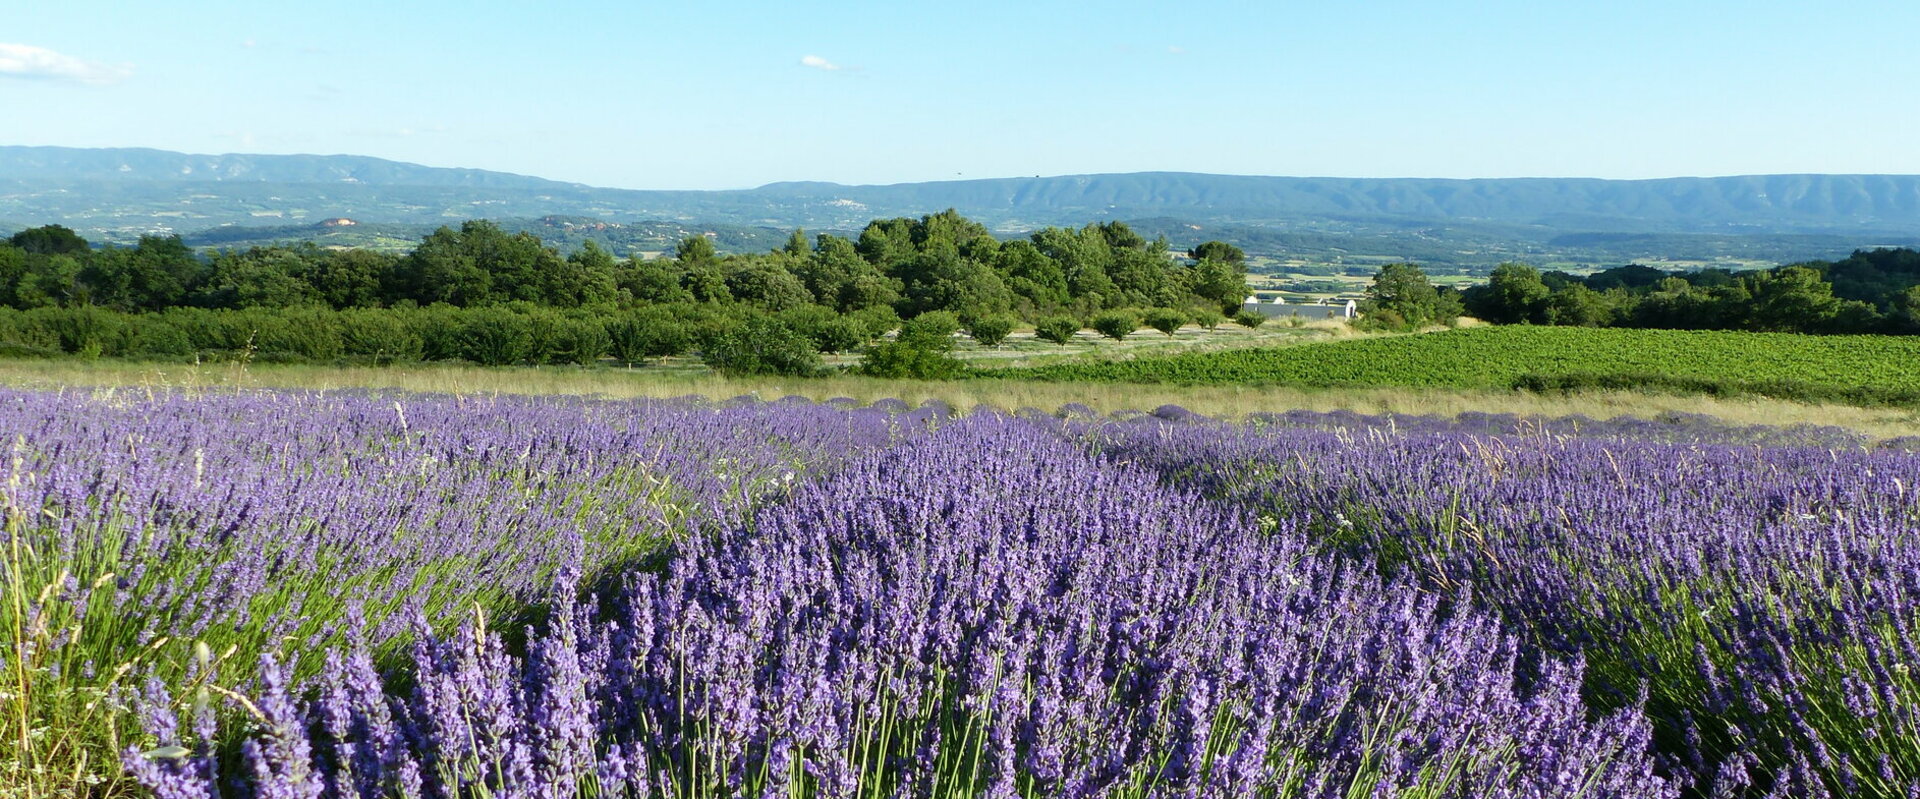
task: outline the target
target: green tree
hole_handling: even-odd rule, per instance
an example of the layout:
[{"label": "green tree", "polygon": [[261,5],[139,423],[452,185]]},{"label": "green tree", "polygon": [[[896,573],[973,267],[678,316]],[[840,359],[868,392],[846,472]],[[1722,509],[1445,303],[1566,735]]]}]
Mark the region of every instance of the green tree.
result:
[{"label": "green tree", "polygon": [[953,247],[936,245],[932,250],[915,256],[899,266],[895,274],[903,283],[902,299],[898,309],[903,316],[909,318],[928,312],[942,310],[968,314],[989,314],[1007,311],[1011,306],[1011,293],[993,270],[978,262],[964,257]]},{"label": "green tree", "polygon": [[616,285],[634,301],[658,304],[694,301],[694,294],[681,284],[680,277],[672,262],[666,259],[643,259],[637,256],[631,256],[616,272]]},{"label": "green tree", "polygon": [[1452,324],[1463,310],[1456,296],[1443,296],[1430,282],[1426,274],[1416,265],[1407,262],[1384,265],[1374,277],[1361,308],[1362,314],[1388,313],[1403,321],[1390,326],[1416,328],[1434,324]]},{"label": "green tree", "polygon": [[780,265],[768,259],[758,256],[729,258],[725,280],[729,294],[736,300],[749,303],[768,311],[777,311],[809,305],[815,300],[801,280]]},{"label": "green tree", "polygon": [[1547,322],[1554,325],[1593,327],[1606,326],[1612,321],[1613,313],[1605,295],[1595,291],[1582,284],[1574,284],[1553,292],[1547,299],[1545,313]]},{"label": "green tree", "polygon": [[1145,324],[1149,327],[1159,331],[1171,338],[1189,321],[1186,313],[1170,308],[1154,308],[1148,310],[1144,318]]},{"label": "green tree", "polygon": [[688,351],[692,344],[692,338],[687,329],[667,311],[655,308],[647,308],[616,317],[607,324],[609,339],[609,351],[616,360],[629,364],[639,363],[646,360],[681,355]]},{"label": "green tree", "polygon": [[40,255],[71,255],[85,253],[91,249],[89,243],[72,230],[62,225],[52,224],[17,232],[8,239],[9,243],[13,246],[29,253]]},{"label": "green tree", "polygon": [[1231,244],[1216,240],[1211,240],[1198,245],[1188,251],[1188,256],[1196,261],[1214,261],[1236,265],[1244,264],[1246,254],[1239,248]]},{"label": "green tree", "polygon": [[1070,300],[1068,284],[1065,274],[1058,263],[1044,254],[1029,241],[1018,240],[1005,243],[997,252],[993,267],[1016,297],[1023,298],[1033,308],[1052,309],[1066,306]]},{"label": "green tree", "polygon": [[1754,275],[1747,281],[1751,295],[1748,327],[1753,330],[1779,332],[1822,332],[1830,328],[1839,310],[1839,300],[1834,297],[1831,284],[1827,283],[1818,271],[1804,266],[1793,266]]},{"label": "green tree", "polygon": [[819,373],[822,360],[810,341],[778,320],[765,316],[757,316],[717,336],[702,348],[701,357],[706,364],[725,375],[774,375],[807,376]]},{"label": "green tree", "polygon": [[551,264],[551,269],[544,274],[543,300],[547,304],[559,307],[575,307],[595,305],[611,302],[619,295],[618,268],[614,257],[592,240],[586,240],[580,249],[562,260]]},{"label": "green tree", "polygon": [[1254,329],[1260,327],[1268,320],[1267,316],[1259,312],[1242,310],[1233,316],[1234,323],[1249,329]]},{"label": "green tree", "polygon": [[320,300],[336,309],[377,307],[382,301],[382,287],[393,282],[393,275],[401,258],[365,249],[349,249],[336,251],[320,251],[305,260],[302,271],[296,275],[309,285]]},{"label": "green tree", "polygon": [[1103,336],[1119,341],[1124,340],[1126,336],[1140,328],[1140,318],[1131,311],[1121,310],[1113,310],[1096,315],[1091,322],[1091,327]]},{"label": "green tree", "polygon": [[1243,300],[1250,292],[1246,279],[1246,273],[1240,261],[1215,258],[1203,258],[1187,271],[1186,291],[1222,312],[1237,310]]},{"label": "green tree", "polygon": [[965,331],[975,342],[984,347],[997,347],[1011,333],[1017,322],[1013,317],[999,314],[973,317],[965,321]]},{"label": "green tree", "polygon": [[502,308],[491,307],[466,311],[461,329],[461,355],[466,359],[483,365],[494,366],[516,364],[528,359],[534,345],[532,324],[526,316]]},{"label": "green tree", "polygon": [[949,312],[929,312],[906,322],[895,340],[870,346],[858,370],[863,374],[879,377],[919,379],[947,379],[959,376],[966,370],[964,364],[950,355],[954,345],[952,337],[960,322]]},{"label": "green tree", "polygon": [[1073,340],[1082,327],[1081,322],[1069,316],[1054,316],[1041,319],[1036,325],[1036,336],[1044,340],[1063,345]]},{"label": "green tree", "polygon": [[1553,293],[1542,280],[1539,271],[1525,264],[1509,262],[1494,267],[1486,286],[1469,291],[1466,296],[1466,309],[1479,319],[1498,324],[1515,324],[1524,323],[1543,324],[1548,322],[1548,299]]},{"label": "green tree", "polygon": [[321,304],[320,294],[300,276],[312,271],[308,258],[319,256],[317,251],[311,253],[283,247],[257,247],[241,253],[221,252],[211,257],[206,278],[196,295],[197,305],[219,308],[284,308]]},{"label": "green tree", "polygon": [[676,246],[674,259],[683,266],[694,264],[709,263],[715,262],[718,257],[712,241],[707,237],[703,235],[686,237]]},{"label": "green tree", "polygon": [[178,236],[142,236],[134,248],[111,248],[93,253],[84,263],[78,279],[87,286],[92,303],[124,311],[158,310],[182,304],[194,287],[203,268],[200,261]]}]

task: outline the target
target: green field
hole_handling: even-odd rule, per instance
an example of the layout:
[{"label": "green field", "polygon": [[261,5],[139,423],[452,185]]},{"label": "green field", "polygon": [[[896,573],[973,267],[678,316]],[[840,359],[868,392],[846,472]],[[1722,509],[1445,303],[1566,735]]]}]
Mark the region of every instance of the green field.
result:
[{"label": "green field", "polygon": [[1718,394],[1743,394],[1875,404],[1908,404],[1920,401],[1920,337],[1824,336],[1762,333],[1508,326],[1464,329],[1429,334],[1333,341],[1281,348],[1222,351],[1098,363],[1080,362],[993,371],[994,377],[1194,385],[1243,384],[1330,387],[1398,386],[1482,389],[1525,388],[1544,390],[1593,388],[1666,390]]}]

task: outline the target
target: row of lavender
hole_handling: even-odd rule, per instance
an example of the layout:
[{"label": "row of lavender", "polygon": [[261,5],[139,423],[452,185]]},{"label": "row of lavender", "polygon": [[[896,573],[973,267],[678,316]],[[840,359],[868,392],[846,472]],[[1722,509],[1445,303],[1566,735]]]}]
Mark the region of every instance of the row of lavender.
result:
[{"label": "row of lavender", "polygon": [[1908,795],[1920,788],[1912,680],[1916,456],[1865,449],[1838,432],[1729,429],[1697,421],[1554,423],[1484,417],[1458,423],[1295,414],[1224,426],[1168,409],[1129,421],[795,404],[616,403],[293,395],[80,399],[27,394],[0,398],[17,443],[8,542],[28,546],[7,587],[33,607],[6,618],[47,632],[7,651],[6,671],[77,691],[19,702],[46,718],[75,717],[86,702],[140,712],[140,731],[104,722],[83,747],[112,752],[148,791],[174,796],[1445,796]]},{"label": "row of lavender", "polygon": [[[1649,435],[1682,444],[1616,437],[1619,426],[1597,428],[1598,437],[1461,435],[1427,423],[1416,432],[1392,434],[1316,419],[1313,428],[1255,432],[1219,425],[1081,425],[1090,448],[1250,513],[1307,525],[1315,545],[1439,593],[1472,592],[1474,605],[1497,613],[1533,659],[1583,658],[1588,704],[1597,710],[1640,705],[1654,727],[1663,770],[1708,795],[1920,797],[1920,579],[1920,458],[1903,446],[1793,447],[1727,444],[1769,437],[1752,430],[1721,430],[1681,420]],[[1781,432],[1802,442],[1835,438],[1831,430]]]},{"label": "row of lavender", "polygon": [[276,650],[289,677],[303,683],[328,672],[328,652],[351,644],[402,665],[416,632],[450,630],[475,613],[509,620],[525,617],[562,574],[609,581],[693,532],[738,528],[754,506],[786,492],[798,480],[924,426],[921,415],[812,406],[599,403],[582,401],[355,395],[63,393],[0,392],[0,428],[7,457],[4,602],[0,604],[0,723],[0,796],[119,792],[119,750],[146,737],[130,721],[131,697],[149,683],[184,693],[187,711],[251,678],[259,653]]}]

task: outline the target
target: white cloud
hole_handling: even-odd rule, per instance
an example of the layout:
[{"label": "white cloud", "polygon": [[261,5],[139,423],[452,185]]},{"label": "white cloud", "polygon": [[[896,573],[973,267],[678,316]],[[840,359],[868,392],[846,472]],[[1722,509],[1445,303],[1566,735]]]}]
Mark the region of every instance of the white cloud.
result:
[{"label": "white cloud", "polygon": [[114,65],[88,61],[36,46],[0,42],[0,76],[99,85],[115,83],[131,75],[133,71],[129,65]]},{"label": "white cloud", "polygon": [[825,71],[838,71],[842,69],[841,66],[819,56],[810,54],[802,57],[799,63],[804,66]]},{"label": "white cloud", "polygon": [[1187,50],[1183,47],[1175,45],[1172,45],[1167,47],[1167,53],[1175,55],[1181,55],[1186,54]]}]

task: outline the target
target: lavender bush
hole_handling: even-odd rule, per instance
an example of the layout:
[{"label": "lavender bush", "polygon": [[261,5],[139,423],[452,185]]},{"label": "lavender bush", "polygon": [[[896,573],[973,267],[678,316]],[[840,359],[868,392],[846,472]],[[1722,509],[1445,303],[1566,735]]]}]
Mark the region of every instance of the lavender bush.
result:
[{"label": "lavender bush", "polygon": [[[1913,492],[1920,475],[1920,457],[1884,449],[1655,443],[1619,437],[1617,423],[1600,438],[1531,434],[1525,437],[1465,435],[1428,423],[1422,432],[1394,434],[1342,426],[1330,432],[1273,427],[1263,434],[1226,426],[1110,425],[1087,434],[1107,456],[1150,467],[1166,479],[1273,518],[1311,518],[1319,545],[1446,593],[1468,587],[1542,658],[1582,655],[1589,665],[1588,704],[1601,709],[1644,703],[1672,772],[1710,795],[1920,796],[1920,688],[1909,668],[1920,655],[1920,516]],[[1747,438],[1691,421],[1697,441]]]},{"label": "lavender bush", "polygon": [[748,404],[716,409],[688,403],[649,405],[498,399],[250,394],[192,398],[173,395],[65,395],[0,392],[0,428],[7,431],[5,623],[10,643],[0,655],[11,686],[0,709],[16,754],[0,758],[0,782],[23,782],[54,760],[94,763],[46,783],[99,781],[98,765],[118,760],[127,692],[144,679],[199,688],[246,678],[259,651],[280,650],[287,677],[302,684],[323,673],[328,650],[352,641],[381,657],[402,653],[413,631],[447,628],[476,609],[507,618],[524,612],[561,574],[618,574],[658,553],[669,540],[736,527],[765,498],[782,494],[810,474],[910,431],[911,423],[884,413]]},{"label": "lavender bush", "polygon": [[1437,611],[1438,597],[1309,554],[1290,523],[1261,530],[1248,518],[1085,455],[1044,427],[1005,418],[973,418],[871,456],[767,509],[736,535],[690,540],[666,574],[638,576],[604,616],[572,603],[563,583],[556,624],[517,658],[477,622],[448,638],[416,644],[410,691],[383,684],[357,652],[303,704],[276,678],[260,682],[260,714],[237,729],[168,740],[186,754],[165,764],[133,755],[129,761],[162,796],[200,796],[221,781],[213,741],[244,736],[242,795],[771,796],[1672,796],[1650,769],[1647,724],[1630,708],[1590,721],[1579,696],[1580,665],[1556,660],[1527,680],[1515,677],[1516,642],[1483,613]]},{"label": "lavender bush", "polygon": [[1451,419],[1288,413],[1227,425],[1167,405],[1150,414],[956,412],[940,405],[681,400],[649,403],[360,394],[0,394],[10,460],[0,610],[0,795],[156,795],[162,797],[958,796],[1587,797],[1920,796],[1919,559],[1920,455],[1834,430],[1731,427],[1692,417],[1607,421],[1474,416]]}]

